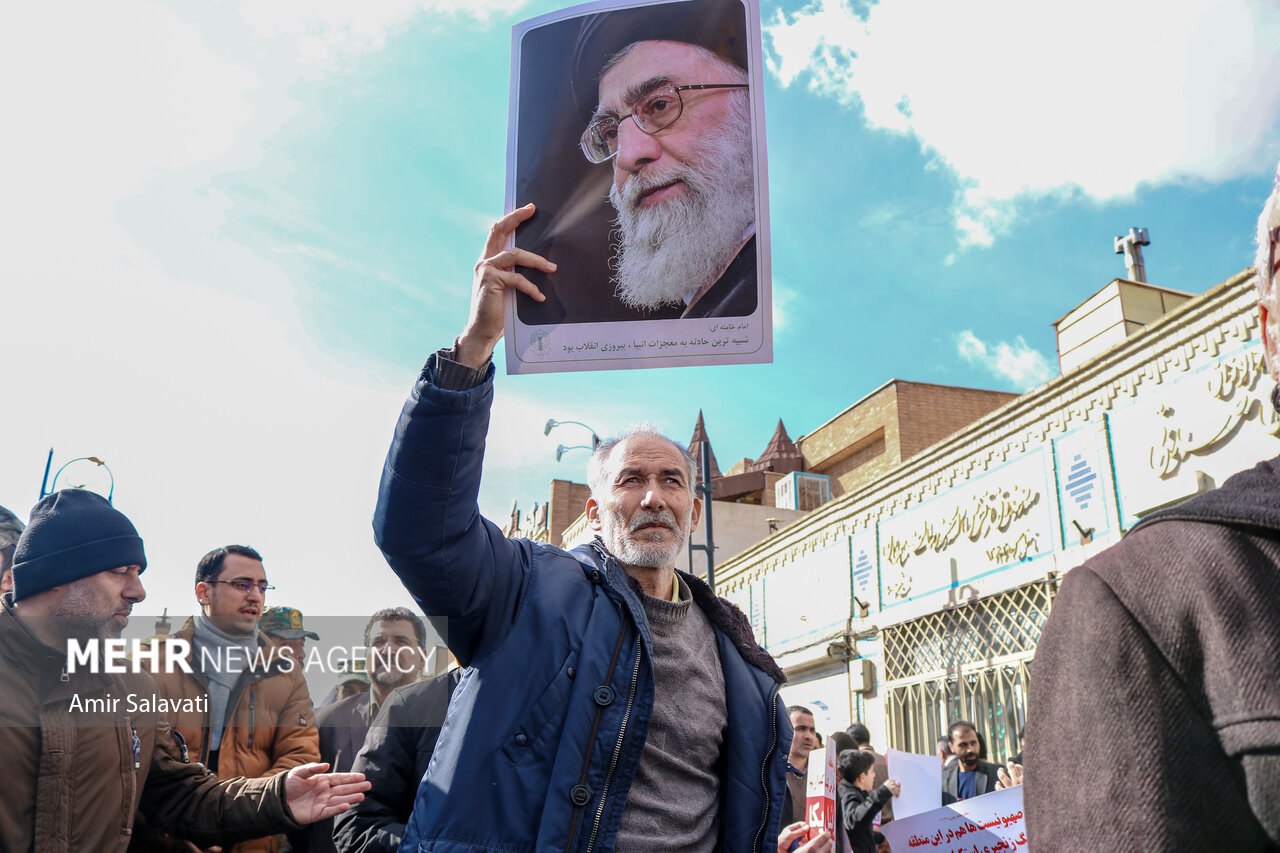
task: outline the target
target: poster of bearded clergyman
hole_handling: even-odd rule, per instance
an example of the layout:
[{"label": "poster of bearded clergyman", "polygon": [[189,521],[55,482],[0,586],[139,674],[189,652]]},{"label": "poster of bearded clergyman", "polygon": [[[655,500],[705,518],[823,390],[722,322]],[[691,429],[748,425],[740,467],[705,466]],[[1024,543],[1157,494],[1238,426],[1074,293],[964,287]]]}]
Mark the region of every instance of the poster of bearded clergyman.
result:
[{"label": "poster of bearded clergyman", "polygon": [[771,362],[772,358],[769,254],[759,14],[755,0],[681,0],[662,2],[603,0],[542,16],[514,27],[508,156],[507,211],[534,202],[538,212],[517,231],[515,244],[557,264],[554,273],[520,269],[548,297],[544,303],[509,291],[506,341],[508,373]]}]

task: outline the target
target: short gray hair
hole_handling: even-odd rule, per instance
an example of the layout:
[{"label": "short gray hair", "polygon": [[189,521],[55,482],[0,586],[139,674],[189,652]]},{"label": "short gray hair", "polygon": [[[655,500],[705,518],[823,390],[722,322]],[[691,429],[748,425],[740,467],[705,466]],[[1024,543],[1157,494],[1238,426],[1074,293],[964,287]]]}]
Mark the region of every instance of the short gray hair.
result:
[{"label": "short gray hair", "polygon": [[598,498],[603,495],[607,485],[608,464],[613,451],[620,443],[630,438],[639,436],[652,437],[668,442],[678,451],[688,470],[688,480],[691,492],[698,478],[698,466],[686,447],[682,444],[672,439],[655,426],[645,421],[631,426],[621,433],[606,439],[597,446],[589,460],[587,468],[588,483],[592,496]]}]

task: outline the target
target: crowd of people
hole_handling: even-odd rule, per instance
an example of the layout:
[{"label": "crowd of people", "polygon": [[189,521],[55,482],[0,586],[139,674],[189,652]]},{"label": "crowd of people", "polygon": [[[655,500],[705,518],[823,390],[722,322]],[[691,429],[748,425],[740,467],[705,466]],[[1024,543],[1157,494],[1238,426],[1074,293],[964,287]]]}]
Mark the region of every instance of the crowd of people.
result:
[{"label": "crowd of people", "polygon": [[[154,683],[154,694],[167,700],[172,710],[149,726],[166,732],[179,757],[194,778],[229,778],[263,784],[295,768],[325,765],[345,780],[363,779],[363,796],[305,826],[293,826],[277,811],[272,832],[253,838],[225,831],[215,840],[238,853],[289,851],[395,851],[402,841],[462,669],[421,680],[428,630],[420,617],[407,607],[388,607],[371,614],[360,640],[369,652],[364,668],[352,667],[335,690],[315,704],[303,676],[307,640],[319,640],[295,607],[265,605],[270,586],[262,555],[248,546],[231,545],[213,549],[198,560],[194,577],[195,615],[175,632],[148,641],[160,647],[180,643],[189,668],[154,668],[169,657],[163,652],[144,659]],[[13,513],[0,509],[0,585],[14,591],[13,556],[19,555],[21,580],[7,610],[15,625],[36,620],[45,585],[27,569],[48,557],[38,548],[62,545],[59,524],[91,531],[72,540],[72,546],[91,567],[100,548],[107,563],[130,558],[137,562],[69,580],[66,594],[48,608],[52,623],[65,636],[118,635],[130,608],[143,599],[140,577],[146,563],[127,519],[91,492],[62,492],[43,500],[33,513],[33,528],[19,553],[24,525]],[[808,707],[786,708],[791,735],[785,763],[786,787],[780,810],[778,853],[840,851],[885,853],[889,846],[877,828],[893,819],[891,800],[902,791],[861,722],[827,736],[838,750],[839,785],[834,835],[812,829],[805,813],[810,756],[824,743]],[[1014,784],[1004,770],[986,762],[984,741],[974,724],[957,720],[939,744],[944,804]],[[173,822],[172,807],[143,796],[126,837],[132,850],[189,850],[187,842],[210,842],[213,824]],[[96,576],[105,574],[119,595],[95,601]],[[163,740],[150,748],[165,755],[157,765],[168,768],[174,763]],[[1022,768],[1011,761],[1008,773],[1020,776]]]},{"label": "crowd of people", "polygon": [[[806,810],[809,773],[822,772],[822,768],[810,768],[811,756],[820,755],[821,741],[811,709],[794,704],[787,709],[793,733],[788,759],[787,794],[782,813],[783,831],[779,839],[779,853],[801,849],[830,850],[839,853],[888,853],[890,846],[878,827],[894,820],[892,799],[902,794],[901,782],[889,777],[888,762],[872,745],[869,728],[859,721],[827,737],[836,748],[838,782],[833,834],[816,833],[809,828],[816,823]],[[940,803],[947,805],[1021,784],[1024,773],[1020,754],[1013,757],[1002,767],[987,761],[985,741],[977,726],[968,720],[955,720],[948,726],[948,736],[938,740],[937,757],[941,765]],[[813,836],[808,848],[803,847],[801,839]]]},{"label": "crowd of people", "polygon": [[[372,653],[362,679],[353,669],[317,709],[297,665],[311,637],[296,609],[265,607],[270,587],[262,554],[242,544],[212,549],[195,563],[193,619],[142,649],[136,670],[69,666],[67,646],[118,639],[144,595],[144,543],[129,518],[88,490],[61,490],[39,501],[26,522],[0,512],[0,749],[7,783],[0,799],[0,848],[19,851],[232,850],[655,851],[750,853],[884,850],[877,828],[894,819],[891,799],[902,792],[861,723],[828,735],[839,751],[838,833],[813,833],[805,818],[805,781],[819,736],[809,710],[782,704],[784,673],[753,636],[747,618],[696,576],[676,569],[703,511],[688,450],[645,424],[599,444],[589,461],[586,518],[595,540],[571,550],[507,537],[476,506],[494,389],[493,352],[502,336],[508,294],[545,299],[522,270],[553,274],[557,264],[512,244],[516,229],[537,213],[528,203],[494,224],[475,270],[469,316],[453,343],[429,355],[395,427],[374,512],[374,537],[388,565],[449,646],[459,668],[421,680],[425,624],[405,606],[372,613],[362,639]],[[1269,849],[1280,842],[1280,672],[1278,466],[1266,463],[1189,504],[1148,517],[1123,543],[1067,576],[1038,651],[1029,702],[1027,818],[1032,840],[1046,849]],[[613,160],[615,184],[647,213],[692,191],[686,172],[660,170],[699,153],[692,137],[728,119],[722,61],[695,46],[659,38],[626,47],[602,72],[592,162]],[[942,803],[958,802],[1022,782],[1022,764],[991,765],[977,724],[955,719],[940,749]],[[1260,222],[1259,259],[1263,338],[1272,376],[1280,362],[1280,311],[1274,284],[1280,232],[1280,183]],[[125,696],[156,700],[121,712]],[[634,115],[640,100],[662,120]],[[670,66],[655,77],[646,63]]]}]

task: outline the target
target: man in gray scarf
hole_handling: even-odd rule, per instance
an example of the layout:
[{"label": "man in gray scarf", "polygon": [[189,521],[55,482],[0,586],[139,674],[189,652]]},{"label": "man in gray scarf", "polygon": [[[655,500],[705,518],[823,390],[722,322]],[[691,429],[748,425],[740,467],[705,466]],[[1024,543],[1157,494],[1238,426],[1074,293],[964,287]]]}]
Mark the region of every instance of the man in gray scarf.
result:
[{"label": "man in gray scarf", "polygon": [[[161,695],[172,700],[208,698],[204,711],[170,713],[170,723],[185,739],[192,759],[201,761],[221,777],[243,776],[253,778],[270,775],[297,765],[320,760],[319,745],[309,694],[298,661],[273,653],[257,628],[270,587],[260,553],[244,545],[228,545],[206,553],[197,564],[195,591],[201,610],[166,641],[185,640],[190,644],[191,674],[180,670],[154,673]],[[234,851],[276,851],[282,847],[278,838],[264,838],[237,846]]]}]

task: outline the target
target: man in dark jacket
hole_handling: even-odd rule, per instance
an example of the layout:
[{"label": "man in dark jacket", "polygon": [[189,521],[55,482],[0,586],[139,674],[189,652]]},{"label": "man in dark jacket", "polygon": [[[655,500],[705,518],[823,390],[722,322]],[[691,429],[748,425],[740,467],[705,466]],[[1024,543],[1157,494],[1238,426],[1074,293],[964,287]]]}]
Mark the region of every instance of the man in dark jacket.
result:
[{"label": "man in dark jacket", "polygon": [[455,669],[445,674],[396,689],[383,704],[352,767],[354,771],[363,773],[373,786],[363,801],[335,821],[334,845],[344,853],[395,853],[398,849],[414,805],[414,799],[436,745],[453,692],[460,680],[462,669]]},{"label": "man in dark jacket", "polygon": [[491,355],[503,332],[503,298],[508,288],[542,298],[516,265],[551,272],[555,265],[523,249],[504,249],[519,224],[534,215],[530,204],[495,224],[476,272],[470,320],[452,348],[431,355],[402,413],[384,471],[374,523],[376,538],[388,561],[466,668],[404,837],[405,850],[425,841],[434,850],[730,850],[741,853],[776,849],[789,724],[777,692],[784,674],[752,637],[746,618],[695,577],[674,570],[702,508],[693,491],[694,465],[683,447],[645,428],[602,444],[590,462],[587,519],[598,538],[572,552],[525,540],[509,540],[476,509],[493,386]]},{"label": "man in dark jacket", "polygon": [[[370,690],[346,698],[318,710],[316,714],[321,760],[340,772],[350,770],[365,741],[371,722],[394,689],[415,682],[422,672],[426,630],[422,620],[406,607],[392,607],[376,611],[366,625],[364,638],[366,671],[371,685]],[[337,849],[333,837],[334,821],[322,821],[289,838],[295,848],[313,853],[330,853]]]},{"label": "man in dark jacket", "polygon": [[[15,551],[13,592],[5,596],[0,614],[0,753],[5,763],[5,792],[0,798],[0,847],[8,851],[124,851],[131,843],[136,816],[144,816],[147,823],[203,845],[229,844],[250,837],[289,830],[345,810],[368,786],[359,774],[323,774],[323,765],[307,764],[268,778],[218,780],[202,764],[188,762],[184,747],[162,717],[146,707],[156,694],[155,682],[147,672],[115,672],[106,666],[104,641],[120,637],[132,608],[146,596],[139,577],[146,567],[142,541],[131,522],[96,493],[72,489],[54,493],[37,504]],[[68,654],[72,640],[81,648],[98,650],[98,666],[77,657],[73,667]]]},{"label": "man in dark jacket", "polygon": [[944,805],[967,799],[997,790],[999,767],[980,758],[983,751],[981,739],[973,723],[965,720],[951,722],[948,730],[951,746],[958,759],[944,768],[942,778],[942,801]]},{"label": "man in dark jacket", "polygon": [[[1035,849],[1188,850],[1271,850],[1280,845],[1280,554],[1280,460],[1272,460],[1228,479],[1220,488],[1144,518],[1121,542],[1066,575],[1037,650],[1029,693],[1025,797],[1029,841]],[[1280,365],[1276,271],[1280,258],[1280,180],[1259,220],[1257,270],[1263,343],[1269,372],[1274,378]]]}]

